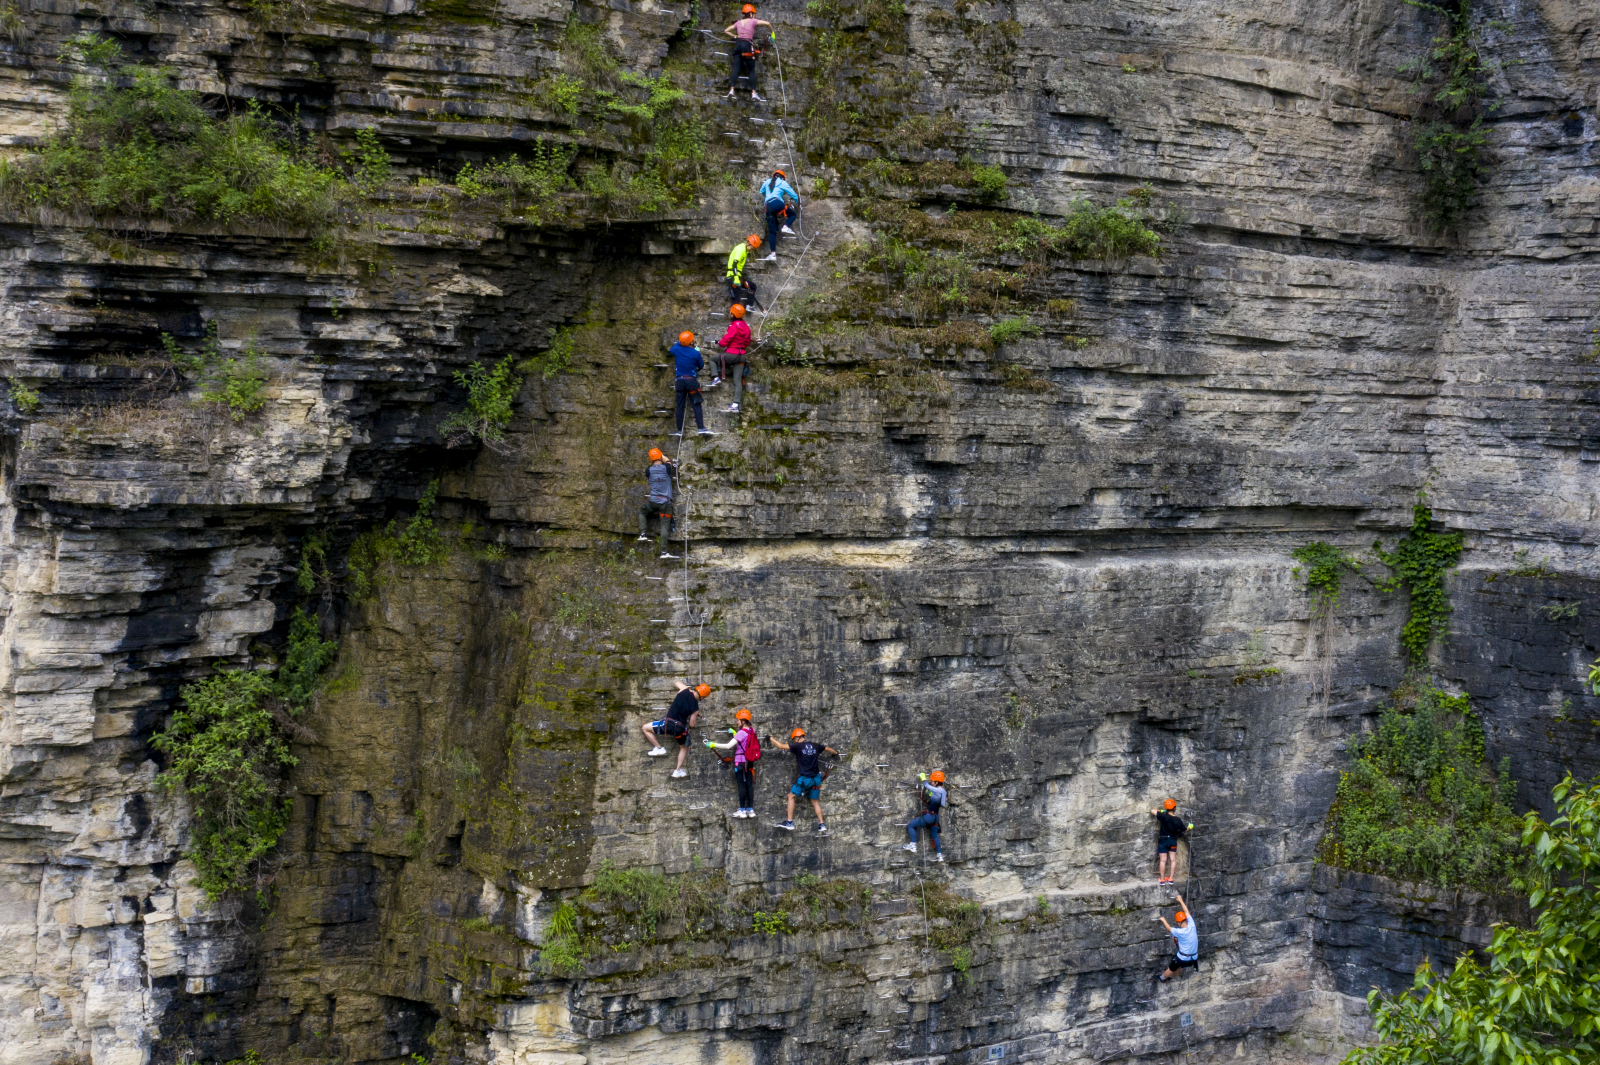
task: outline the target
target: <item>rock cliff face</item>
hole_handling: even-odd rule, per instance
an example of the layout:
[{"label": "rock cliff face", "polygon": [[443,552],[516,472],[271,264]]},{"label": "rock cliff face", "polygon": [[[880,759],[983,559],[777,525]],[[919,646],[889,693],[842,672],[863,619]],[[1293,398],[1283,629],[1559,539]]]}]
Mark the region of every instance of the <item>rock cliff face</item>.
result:
[{"label": "rock cliff face", "polygon": [[[1599,291],[1595,90],[1600,14],[1576,3],[1496,5],[1493,159],[1480,205],[1448,240],[1419,226],[1407,131],[1416,100],[1394,71],[1436,31],[1434,16],[1398,2],[935,4],[915,0],[900,38],[842,77],[866,99],[893,73],[905,113],[952,113],[971,152],[1007,170],[1012,208],[1052,215],[1148,181],[1189,216],[1159,260],[1054,266],[1042,284],[1076,311],[999,355],[980,346],[919,353],[913,367],[868,352],[782,367],[760,362],[743,421],[709,415],[722,436],[682,444],[690,559],[665,566],[632,542],[644,450],[669,443],[662,336],[719,329],[721,254],[753,223],[744,191],[728,188],[675,215],[546,230],[497,220],[431,225],[399,202],[345,266],[318,265],[301,236],[181,228],[133,234],[74,218],[10,218],[5,227],[4,374],[41,392],[39,411],[5,416],[0,739],[0,1063],[217,1061],[588,1063],[945,1060],[1330,1060],[1361,1033],[1364,989],[1482,937],[1487,909],[1443,912],[1403,885],[1312,870],[1346,742],[1405,671],[1396,644],[1406,604],[1355,578],[1323,632],[1288,553],[1313,538],[1359,549],[1406,528],[1417,491],[1468,541],[1438,673],[1471,693],[1530,805],[1564,772],[1600,768],[1599,704],[1579,683],[1594,656],[1600,368],[1588,357]],[[24,5],[5,69],[6,144],[28,146],[60,117],[68,71],[55,59],[66,36],[99,28],[204,92],[296,106],[316,129],[376,128],[404,171],[440,173],[552,134],[619,151],[616,130],[562,131],[526,95],[554,66],[570,12],[642,72],[688,63],[707,93],[722,62],[690,24],[724,25],[722,9],[391,0],[386,4]],[[438,566],[387,565],[367,598],[331,588],[322,605],[341,651],[294,767],[295,810],[269,900],[206,901],[190,883],[184,805],[158,787],[151,741],[186,680],[263,658],[281,637],[304,537],[329,532],[336,556],[436,480],[452,554]],[[839,280],[829,253],[866,232],[842,196],[852,168],[794,160],[777,116],[804,137],[824,34],[867,34],[865,18],[784,2],[762,12],[779,25],[787,76],[769,110],[727,112],[728,166],[750,187],[773,161],[799,168],[815,245],[758,276],[790,300]],[[698,749],[677,781],[638,735],[682,677],[713,684],[706,725],[747,704],[765,732],[801,725],[842,753],[824,794],[831,834],[772,829],[790,776],[779,751],[761,763],[757,821],[732,820],[733,783]],[[138,354],[211,324],[226,347],[258,344],[274,374],[265,411],[241,424],[167,393]],[[466,364],[542,351],[554,327],[578,325],[572,372],[526,378],[504,449],[446,449],[437,423],[463,400],[449,375]],[[1199,826],[1181,862],[1207,961],[1176,987],[1150,984],[1164,954],[1148,807],[1170,794]],[[658,871],[719,901],[656,920],[579,895],[603,868]],[[915,771],[940,766],[952,780],[945,867],[899,850]],[[563,901],[607,941],[567,978],[542,960]],[[874,156],[870,137],[836,159]]]}]

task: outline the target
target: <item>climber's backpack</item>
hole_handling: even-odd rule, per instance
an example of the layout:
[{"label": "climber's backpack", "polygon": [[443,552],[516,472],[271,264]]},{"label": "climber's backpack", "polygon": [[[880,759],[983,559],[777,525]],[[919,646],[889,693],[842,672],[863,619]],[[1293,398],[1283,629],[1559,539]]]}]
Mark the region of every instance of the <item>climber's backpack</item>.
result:
[{"label": "climber's backpack", "polygon": [[758,737],[754,729],[746,729],[747,736],[744,742],[744,755],[747,763],[756,763],[762,756],[762,752]]}]

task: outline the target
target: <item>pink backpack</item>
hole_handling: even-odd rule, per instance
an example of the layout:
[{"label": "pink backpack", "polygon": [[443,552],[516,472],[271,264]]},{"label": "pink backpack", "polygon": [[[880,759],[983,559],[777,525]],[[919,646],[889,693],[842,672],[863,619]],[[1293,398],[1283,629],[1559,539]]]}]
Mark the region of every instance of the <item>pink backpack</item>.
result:
[{"label": "pink backpack", "polygon": [[752,764],[760,760],[762,752],[758,737],[753,728],[745,728],[746,736],[743,751],[746,762]]}]

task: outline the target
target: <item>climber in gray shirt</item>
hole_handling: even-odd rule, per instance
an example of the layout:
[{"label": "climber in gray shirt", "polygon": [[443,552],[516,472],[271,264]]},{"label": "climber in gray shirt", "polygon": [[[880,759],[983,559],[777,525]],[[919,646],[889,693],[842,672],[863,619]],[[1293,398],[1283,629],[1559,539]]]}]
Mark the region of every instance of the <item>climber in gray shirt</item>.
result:
[{"label": "climber in gray shirt", "polygon": [[647,497],[639,512],[640,535],[638,539],[642,542],[649,542],[649,522],[652,517],[659,518],[659,548],[662,559],[675,557],[667,552],[667,540],[674,526],[673,491],[674,466],[658,448],[649,451],[650,464],[646,471]]}]

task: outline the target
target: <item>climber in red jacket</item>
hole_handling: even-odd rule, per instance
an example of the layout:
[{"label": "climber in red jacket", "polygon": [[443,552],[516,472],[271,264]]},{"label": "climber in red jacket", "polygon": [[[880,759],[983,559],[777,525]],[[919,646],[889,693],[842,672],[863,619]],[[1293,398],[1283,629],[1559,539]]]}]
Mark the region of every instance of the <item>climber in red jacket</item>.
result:
[{"label": "climber in red jacket", "polygon": [[752,339],[752,333],[744,318],[747,310],[741,303],[730,306],[730,324],[717,343],[722,350],[718,355],[719,373],[709,387],[716,387],[726,377],[731,376],[734,386],[734,397],[726,412],[738,414],[742,397],[744,376],[747,366],[746,358]]}]

